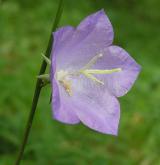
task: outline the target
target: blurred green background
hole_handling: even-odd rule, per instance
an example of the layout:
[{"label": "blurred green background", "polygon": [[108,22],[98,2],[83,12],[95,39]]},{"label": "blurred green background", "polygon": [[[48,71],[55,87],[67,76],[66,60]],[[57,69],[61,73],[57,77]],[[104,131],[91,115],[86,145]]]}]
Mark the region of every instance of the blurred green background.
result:
[{"label": "blurred green background", "polygon": [[[121,46],[129,52],[142,66],[142,71],[132,90],[125,96],[120,98],[121,106],[121,118],[118,137],[97,133],[87,128],[81,124],[72,126],[63,124],[53,120],[51,113],[51,108],[49,104],[50,90],[49,86],[42,91],[29,140],[22,163],[22,165],[90,165],[160,165],[160,0],[143,0],[139,1],[133,0],[82,0],[78,1],[74,0],[65,0],[65,5],[61,25],[72,25],[76,26],[84,17],[102,8],[106,11],[113,25],[115,33],[114,43]],[[15,160],[30,108],[37,74],[42,60],[41,53],[45,51],[50,33],[51,28],[58,4],[58,0],[1,0],[0,3],[0,165],[12,165]]]}]

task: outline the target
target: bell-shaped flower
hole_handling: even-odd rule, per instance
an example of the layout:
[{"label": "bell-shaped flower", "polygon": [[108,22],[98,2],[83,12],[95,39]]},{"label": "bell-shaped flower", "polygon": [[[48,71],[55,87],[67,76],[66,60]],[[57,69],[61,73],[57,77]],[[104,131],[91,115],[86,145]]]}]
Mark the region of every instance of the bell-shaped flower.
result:
[{"label": "bell-shaped flower", "polygon": [[123,96],[130,90],[136,79],[140,71],[140,67],[132,57],[123,49],[118,46],[112,45],[114,34],[112,26],[107,16],[103,10],[101,10],[87,17],[75,28],[68,26],[60,28],[53,34],[54,40],[51,57],[51,71],[50,75],[52,86],[52,101],[53,117],[59,121],[70,124],[76,124],[81,122],[90,128],[102,133],[117,135],[120,116],[120,106],[117,97]]}]

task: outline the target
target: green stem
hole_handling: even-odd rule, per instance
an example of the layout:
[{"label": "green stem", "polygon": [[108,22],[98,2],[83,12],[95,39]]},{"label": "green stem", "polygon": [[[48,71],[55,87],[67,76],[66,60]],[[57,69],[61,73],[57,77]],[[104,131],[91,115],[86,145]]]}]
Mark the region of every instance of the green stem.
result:
[{"label": "green stem", "polygon": [[[41,85],[42,81],[41,79],[37,79],[34,95],[33,97],[31,109],[28,119],[24,134],[24,135],[20,148],[15,164],[15,165],[19,165],[21,161],[24,151],[28,138],[32,125],[33,120],[36,109],[38,102],[40,94],[42,87]],[[45,54],[48,58],[50,56],[52,45],[53,40],[52,33],[52,32],[56,30],[57,27],[61,17],[63,9],[63,0],[60,0],[54,23],[53,24],[52,30],[48,44]],[[39,75],[44,74],[47,66],[47,64],[44,59],[43,61],[39,72]]]}]

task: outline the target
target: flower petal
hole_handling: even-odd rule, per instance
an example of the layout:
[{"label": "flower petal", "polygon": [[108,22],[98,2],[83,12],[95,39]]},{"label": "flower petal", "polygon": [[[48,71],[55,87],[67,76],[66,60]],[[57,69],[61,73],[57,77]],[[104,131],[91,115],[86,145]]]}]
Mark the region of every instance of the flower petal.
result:
[{"label": "flower petal", "polygon": [[54,40],[53,45],[54,52],[52,53],[58,53],[58,55],[60,51],[61,53],[61,51],[70,40],[72,36],[75,31],[75,29],[71,26],[67,26],[59,28],[56,32],[53,33]]},{"label": "flower petal", "polygon": [[65,91],[61,91],[64,89],[63,88],[59,86],[59,88],[55,79],[53,79],[52,82],[52,104],[53,118],[54,118],[59,121],[70,124],[76,124],[80,122],[74,110],[74,106],[70,103],[70,98],[68,96],[64,96],[66,95]]},{"label": "flower petal", "polygon": [[[72,108],[72,106],[71,108],[69,103],[68,105],[68,101],[67,97],[65,97],[61,96],[66,94],[65,91],[61,91],[63,90],[59,83],[57,82],[55,78],[56,69],[56,59],[57,57],[53,55],[58,51],[52,48],[52,53],[51,66],[50,77],[52,85],[52,105],[53,117],[57,120],[66,123],[71,124],[75,124],[79,122],[79,120],[77,116]],[[65,29],[69,32],[70,30],[70,28]],[[60,38],[56,38],[57,41]],[[56,43],[57,42],[53,43],[56,44]]]},{"label": "flower petal", "polygon": [[78,80],[74,81],[73,90],[73,95],[71,99],[75,107],[75,111],[80,120],[87,126],[92,129],[102,133],[108,134],[117,135],[120,115],[120,106],[118,101],[115,96],[111,95],[108,91],[103,89],[102,85],[97,84],[94,82],[85,78],[86,77],[80,76],[82,77]]},{"label": "flower petal", "polygon": [[[53,49],[56,50],[54,53],[57,57],[57,67],[61,69],[69,68],[71,67],[75,68],[79,68],[85,65],[86,61],[97,54],[98,53],[103,49],[111,44],[113,40],[113,31],[112,26],[108,18],[103,10],[100,11],[95,13],[89,16],[81,22],[79,26],[75,29],[71,27],[65,27],[60,29],[54,33],[54,44]],[[77,61],[79,61],[78,63],[77,65]]]},{"label": "flower petal", "polygon": [[103,56],[100,61],[99,59],[94,67],[94,68],[99,69],[108,69],[121,68],[122,70],[122,71],[104,75],[96,75],[97,78],[104,82],[108,90],[113,94],[118,97],[125,95],[131,88],[133,85],[141,69],[140,65],[138,65],[134,59],[123,49],[117,46],[111,46],[103,50]]}]

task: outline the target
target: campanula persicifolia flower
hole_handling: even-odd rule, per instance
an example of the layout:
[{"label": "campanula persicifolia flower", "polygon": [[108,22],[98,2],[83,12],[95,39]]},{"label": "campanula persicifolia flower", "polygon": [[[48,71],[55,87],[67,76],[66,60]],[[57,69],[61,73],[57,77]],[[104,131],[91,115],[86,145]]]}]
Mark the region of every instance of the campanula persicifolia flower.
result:
[{"label": "campanula persicifolia flower", "polygon": [[107,16],[103,10],[101,10],[87,17],[75,28],[70,26],[62,27],[53,33],[54,40],[51,57],[51,71],[50,75],[52,87],[52,106],[54,119],[69,124],[76,124],[81,122],[92,129],[103,133],[115,135],[117,134],[120,115],[120,106],[117,97],[123,96],[130,90],[136,79],[140,71],[140,67],[130,55],[123,49],[118,46],[112,45],[114,34],[112,26]]}]

